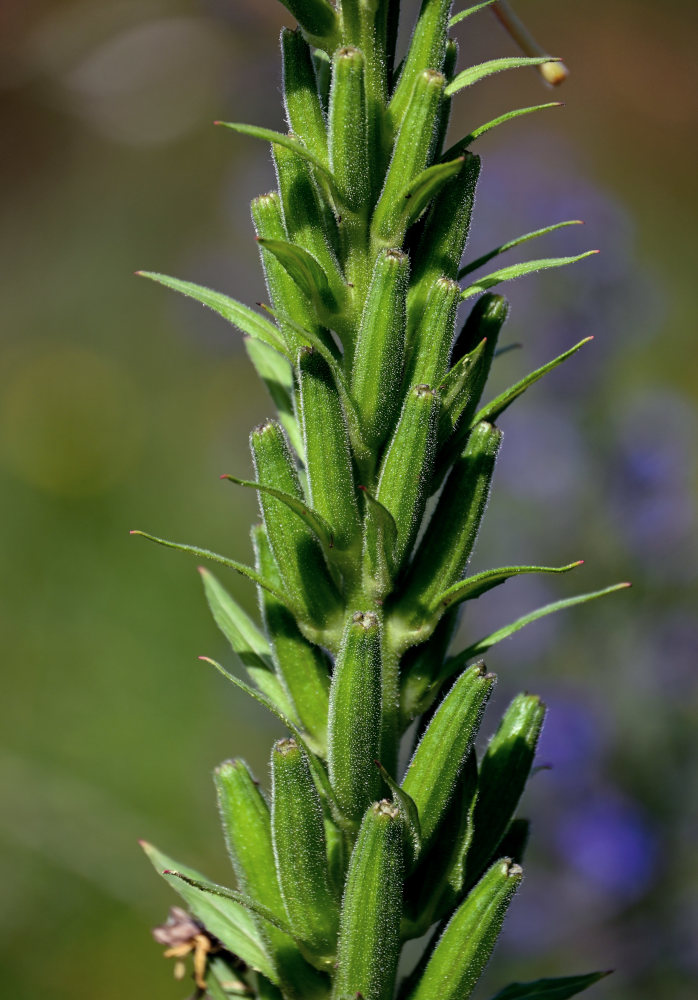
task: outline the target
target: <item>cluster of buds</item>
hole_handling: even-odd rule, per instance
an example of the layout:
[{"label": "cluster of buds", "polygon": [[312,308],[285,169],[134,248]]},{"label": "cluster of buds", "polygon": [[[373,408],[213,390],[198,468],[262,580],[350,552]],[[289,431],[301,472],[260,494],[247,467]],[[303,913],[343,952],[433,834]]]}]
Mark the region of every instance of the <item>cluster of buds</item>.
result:
[{"label": "cluster of buds", "polygon": [[[250,434],[254,480],[224,477],[259,494],[261,523],[253,528],[255,568],[192,546],[160,541],[230,567],[257,585],[261,620],[255,623],[210,571],[201,570],[206,598],[217,623],[247,671],[249,683],[213,663],[230,681],[277,715],[290,735],[272,748],[270,799],[241,759],[223,763],[214,777],[237,889],[218,886],[145,845],[153,863],[183,898],[195,918],[179,943],[159,932],[175,957],[194,952],[196,983],[214,998],[247,995],[272,1000],[467,1000],[486,964],[521,878],[527,823],[515,815],[533,760],[546,709],[534,694],[515,697],[480,760],[474,744],[495,679],[478,657],[535,618],[618,588],[567,599],[533,612],[454,653],[449,653],[461,606],[522,573],[564,573],[578,566],[505,566],[468,576],[467,568],[485,510],[501,439],[498,418],[526,389],[587,343],[578,344],[486,403],[483,396],[509,306],[492,288],[521,275],[574,262],[587,255],[524,261],[473,278],[472,273],[503,252],[575,221],[558,223],[514,239],[476,260],[463,261],[481,164],[472,144],[489,129],[552,104],[519,109],[478,127],[445,149],[451,104],[463,89],[496,72],[532,66],[559,80],[562,64],[534,46],[505,3],[482,2],[452,17],[450,0],[424,0],[404,60],[396,62],[400,0],[282,0],[300,25],[281,34],[287,133],[226,122],[228,128],[271,142],[279,188],[254,200],[252,213],[270,300],[258,311],[193,283],[147,272],[147,276],[210,307],[244,333],[247,352],[279,412]],[[527,53],[458,70],[452,29],[489,6],[520,38]],[[600,978],[595,975],[506,987],[501,999],[570,997]],[[404,943],[434,931],[416,967],[400,979],[397,968]],[[408,767],[399,773],[400,748],[411,742]],[[458,308],[469,299],[472,307],[459,327]]]}]

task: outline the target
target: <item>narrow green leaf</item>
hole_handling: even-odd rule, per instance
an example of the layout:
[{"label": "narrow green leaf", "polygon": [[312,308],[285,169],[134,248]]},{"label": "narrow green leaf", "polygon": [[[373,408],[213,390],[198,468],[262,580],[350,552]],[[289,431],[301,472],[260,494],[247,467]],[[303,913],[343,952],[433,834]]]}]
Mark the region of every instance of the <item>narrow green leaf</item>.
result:
[{"label": "narrow green leaf", "polygon": [[400,950],[399,934],[404,866],[403,822],[398,807],[384,800],[372,805],[365,813],[351,858],[342,908],[337,965],[333,994],[334,998],[359,996],[373,1000],[391,1000],[394,994],[396,969]]},{"label": "narrow green leaf", "polygon": [[419,217],[433,199],[437,197],[447,183],[462,171],[465,160],[465,156],[459,156],[451,160],[434,164],[422,171],[407,187],[402,194],[404,201],[403,213],[405,220],[405,229],[412,225]]},{"label": "narrow green leaf", "polygon": [[446,88],[446,95],[452,95],[478,82],[483,79],[499,72],[511,69],[539,66],[551,62],[560,62],[560,59],[547,56],[537,56],[535,57],[508,57],[493,59],[471,67],[461,72]]},{"label": "narrow green leaf", "polygon": [[319,156],[308,148],[294,136],[269,129],[247,124],[218,121],[213,124],[228,128],[239,133],[270,142],[274,145],[288,149],[325,175],[331,183],[336,184],[327,163],[322,160]]},{"label": "narrow green leaf", "polygon": [[393,795],[393,801],[400,811],[404,824],[411,850],[411,865],[415,864],[419,857],[422,847],[421,827],[417,805],[411,797],[392,777],[379,761],[374,761],[383,779],[388,786]]},{"label": "narrow green leaf", "polygon": [[474,129],[464,137],[452,145],[441,157],[444,161],[455,156],[466,152],[473,143],[483,135],[502,124],[533,112],[555,107],[563,107],[562,102],[548,102],[543,104],[516,109],[501,115]]},{"label": "narrow green leaf", "polygon": [[514,634],[527,625],[549,614],[593,600],[630,587],[631,583],[623,582],[600,590],[556,601],[535,610],[519,618],[512,623],[499,629],[488,636],[484,637],[447,661],[445,667],[448,671],[448,677],[460,669],[468,660],[481,655],[493,646]]},{"label": "narrow green leaf", "polygon": [[304,948],[321,967],[331,964],[335,954],[339,915],[339,907],[330,885],[322,806],[311,773],[308,761],[295,739],[285,739],[275,743],[271,759],[272,781],[272,801],[271,820],[276,872],[285,908],[294,936],[303,940]]},{"label": "narrow green leaf", "polygon": [[583,559],[562,567],[528,566],[512,566],[499,568],[479,573],[457,583],[441,594],[433,606],[434,611],[439,607],[446,607],[477,598],[491,589],[518,575],[534,573],[565,573],[583,564]]},{"label": "narrow green leaf", "polygon": [[317,260],[306,250],[299,246],[284,240],[268,239],[259,237],[258,242],[260,246],[274,255],[279,261],[304,294],[313,302],[317,310],[322,313],[335,310],[337,306],[336,300],[332,294],[326,273]]},{"label": "narrow green leaf", "polygon": [[410,1000],[468,1000],[491,954],[497,939],[508,907],[522,879],[522,869],[507,859],[496,862],[462,904],[451,919],[439,940],[414,991],[410,995]]},{"label": "narrow green leaf", "polygon": [[136,273],[197,301],[216,312],[245,334],[268,345],[289,358],[287,350],[279,330],[267,320],[248,307],[223,294],[193,283],[153,272],[139,271]]},{"label": "narrow green leaf", "polygon": [[476,665],[467,670],[455,683],[431,720],[413,756],[402,784],[403,789],[416,803],[420,816],[423,851],[427,852],[435,841],[455,791],[459,777],[472,748],[486,704],[495,683],[494,675],[486,674],[482,666]]},{"label": "narrow green leaf", "polygon": [[451,368],[439,385],[442,401],[442,407],[439,420],[438,435],[439,446],[443,446],[455,431],[463,412],[468,405],[475,390],[476,376],[487,346],[487,338],[483,338],[477,346],[458,360]]},{"label": "narrow green leaf", "polygon": [[[185,901],[192,913],[206,928],[209,932],[223,942],[225,947],[274,983],[279,983],[279,977],[250,913],[236,901],[213,897],[181,880],[169,882]],[[196,870],[178,865],[175,861],[146,842],[142,842],[143,849],[156,870],[161,874],[169,870],[176,869],[194,879],[204,878]]]},{"label": "narrow green leaf", "polygon": [[485,2],[479,3],[458,13],[452,17],[449,22],[448,27],[452,28],[467,18],[494,3],[497,0],[485,0]]},{"label": "narrow green leaf", "polygon": [[458,278],[460,280],[468,274],[482,266],[495,257],[515,247],[523,244],[531,240],[548,234],[559,229],[573,225],[583,225],[582,220],[568,220],[530,232],[505,243],[499,246],[488,253],[470,262],[459,271]]},{"label": "narrow green leaf", "polygon": [[200,572],[207,602],[216,623],[244,665],[251,679],[261,691],[291,717],[295,715],[294,709],[275,673],[268,642],[255,624],[213,575],[200,567]]},{"label": "narrow green leaf", "polygon": [[508,266],[483,277],[466,288],[462,294],[463,299],[467,299],[491,288],[503,282],[513,280],[526,275],[540,271],[559,267],[574,263],[600,252],[593,250],[574,256],[534,260]]},{"label": "narrow green leaf", "polygon": [[585,990],[610,974],[610,970],[585,975],[557,978],[548,978],[526,983],[513,983],[496,994],[491,1000],[565,1000]]},{"label": "narrow green leaf", "polygon": [[332,530],[325,520],[307,504],[302,499],[268,485],[242,479],[225,473],[221,478],[244,487],[267,493],[278,499],[297,515],[308,526],[327,549],[333,549],[334,541]]},{"label": "narrow green leaf", "polygon": [[343,813],[357,825],[371,801],[377,797],[380,780],[374,764],[380,753],[381,707],[381,629],[379,619],[374,613],[357,611],[350,616],[346,623],[341,646],[334,668],[330,694],[328,736],[328,766],[330,780]]},{"label": "narrow green leaf", "polygon": [[472,427],[481,421],[495,422],[508,407],[511,403],[527,390],[532,385],[578,351],[582,346],[594,339],[593,337],[587,337],[561,355],[537,369],[506,390],[485,406],[473,417]]},{"label": "narrow green leaf", "polygon": [[177,870],[165,870],[162,874],[171,885],[175,885],[177,881],[182,882],[208,895],[234,902],[244,907],[296,941],[302,941],[293,931],[288,922],[264,905],[239,892],[201,878],[196,878]]},{"label": "narrow green leaf", "polygon": [[253,570],[243,564],[214,552],[198,547],[174,542],[160,538],[139,530],[132,530],[129,534],[140,536],[163,546],[188,553],[220,564],[234,570],[270,592],[281,602],[288,606],[288,598],[283,594],[279,592]]}]

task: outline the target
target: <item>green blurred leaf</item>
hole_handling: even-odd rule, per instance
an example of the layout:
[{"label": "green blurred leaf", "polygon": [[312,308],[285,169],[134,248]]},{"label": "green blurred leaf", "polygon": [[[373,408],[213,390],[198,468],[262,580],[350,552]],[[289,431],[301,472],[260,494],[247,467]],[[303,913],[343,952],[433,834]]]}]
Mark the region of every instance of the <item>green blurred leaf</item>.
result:
[{"label": "green blurred leaf", "polygon": [[223,294],[191,282],[181,280],[153,272],[140,271],[136,274],[147,278],[197,301],[216,312],[245,334],[266,344],[290,359],[282,336],[277,328],[247,306]]},{"label": "green blurred leaf", "polygon": [[[199,920],[210,933],[221,941],[227,949],[273,982],[278,984],[278,977],[253,919],[247,909],[237,900],[212,895],[186,880],[190,879],[192,883],[206,883],[205,879],[194,869],[182,866],[150,844],[142,841],[142,847],[154,867],[185,901],[195,918]],[[180,875],[178,879],[168,878],[165,873],[177,869]]]},{"label": "green blurred leaf", "polygon": [[565,1000],[585,990],[610,974],[610,970],[585,975],[568,977],[543,979],[526,983],[513,983],[496,994],[491,1000]]},{"label": "green blurred leaf", "polygon": [[534,67],[550,62],[559,62],[559,59],[546,56],[538,57],[507,57],[490,60],[468,68],[460,73],[445,89],[445,94],[449,96],[487,77],[505,70],[528,67]]},{"label": "green blurred leaf", "polygon": [[530,232],[505,243],[501,245],[484,255],[470,262],[461,269],[458,275],[459,281],[468,274],[482,266],[495,257],[513,248],[531,240],[548,234],[559,229],[570,226],[583,224],[582,220],[568,220],[555,224]]},{"label": "green blurred leaf", "polygon": [[536,272],[568,265],[598,253],[596,249],[575,256],[543,259],[524,262],[506,267],[485,276],[466,288],[462,294],[462,299],[467,299],[491,288],[503,282],[515,279]]}]

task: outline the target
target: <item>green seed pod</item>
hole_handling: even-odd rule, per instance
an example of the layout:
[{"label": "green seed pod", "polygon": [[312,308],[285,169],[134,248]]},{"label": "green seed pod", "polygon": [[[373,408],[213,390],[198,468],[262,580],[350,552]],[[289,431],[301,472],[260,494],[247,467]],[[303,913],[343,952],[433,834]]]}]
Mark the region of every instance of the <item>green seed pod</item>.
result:
[{"label": "green seed pod", "polygon": [[328,964],[334,959],[339,913],[338,903],[332,892],[330,885],[322,806],[305,756],[294,739],[277,741],[272,752],[272,797],[271,824],[277,877],[286,912],[293,930],[304,941],[314,959]]},{"label": "green seed pod", "polygon": [[508,828],[529,776],[546,711],[545,706],[537,696],[521,694],[513,699],[488,747],[481,764],[478,786],[478,799],[474,816],[474,837],[466,859],[466,888],[475,882],[497,851],[499,844]]},{"label": "green seed pod", "polygon": [[333,58],[333,70],[330,94],[329,125],[329,146],[330,164],[342,201],[342,215],[345,211],[367,213],[370,188],[370,178],[365,85],[365,70],[363,54],[359,49],[347,46],[337,50]]},{"label": "green seed pod", "polygon": [[465,671],[454,684],[430,722],[413,756],[402,784],[403,789],[416,801],[419,812],[424,853],[428,851],[450,805],[460,774],[471,751],[484,709],[495,682],[494,674],[486,674],[482,665],[476,664]]},{"label": "green seed pod", "polygon": [[449,354],[454,340],[456,314],[460,301],[461,289],[457,282],[445,277],[440,277],[432,285],[429,291],[425,308],[417,328],[407,368],[407,384],[424,383],[437,386],[446,373]]},{"label": "green seed pod", "polygon": [[369,1000],[389,1000],[393,997],[400,946],[400,925],[404,868],[404,839],[403,826],[398,807],[384,800],[372,805],[365,814],[351,858],[342,907],[336,976],[332,995],[333,999],[361,996]]},{"label": "green seed pod", "polygon": [[423,0],[419,17],[400,76],[388,109],[389,117],[394,131],[399,127],[404,115],[408,114],[415,82],[423,71],[428,70],[440,71],[444,65],[447,26],[452,0]]},{"label": "green seed pod", "polygon": [[329,366],[319,354],[311,349],[299,353],[300,414],[306,459],[309,496],[312,507],[332,526],[335,547],[341,551],[360,545],[361,529],[347,427],[341,404]]},{"label": "green seed pod", "polygon": [[487,342],[487,360],[479,374],[472,401],[469,407],[475,413],[488,378],[491,364],[497,345],[499,335],[509,313],[509,305],[505,297],[492,293],[486,293],[479,298],[471,310],[455,343],[452,360],[454,366],[461,358],[475,349],[485,338]]},{"label": "green seed pod", "polygon": [[[318,541],[304,522],[279,499],[260,491],[259,500],[268,539],[287,592],[302,621],[320,628],[329,623],[339,609],[339,595],[330,577]],[[283,431],[275,421],[268,420],[253,431],[250,440],[257,481],[263,485],[268,485],[302,499],[303,495]]]},{"label": "green seed pod", "polygon": [[316,77],[317,89],[322,109],[325,115],[328,113],[329,105],[329,94],[331,79],[331,60],[329,54],[320,49],[314,49],[312,55],[312,59]]},{"label": "green seed pod", "polygon": [[[287,344],[293,356],[304,342],[296,329],[292,324],[284,322],[284,317],[291,317],[302,328],[307,329],[326,340],[326,336],[317,323],[315,312],[309,300],[275,255],[260,245],[260,252],[265,274],[268,292],[271,303],[279,315],[279,324]],[[253,199],[251,206],[252,214],[258,239],[282,241],[287,239],[279,195],[275,192]]]},{"label": "green seed pod", "polygon": [[[290,697],[313,749],[322,757],[326,756],[327,727],[330,681],[330,665],[327,656],[300,633],[293,615],[267,591],[259,587],[259,602],[266,633],[269,637],[272,656],[277,673]],[[252,534],[258,571],[267,579],[282,581],[264,528],[260,525],[253,528]]]},{"label": "green seed pod", "polygon": [[346,293],[346,286],[332,247],[337,234],[327,229],[328,218],[323,208],[308,162],[289,148],[274,143],[272,147],[278,181],[284,220],[289,243],[306,251],[314,258],[326,276],[330,291],[338,307],[343,303]]},{"label": "green seed pod", "polygon": [[423,313],[429,292],[435,280],[442,275],[456,280],[467,240],[474,202],[475,191],[480,171],[480,157],[466,151],[464,165],[459,173],[446,184],[435,200],[429,212],[415,257],[414,269],[408,299],[408,340],[410,341]]},{"label": "green seed pod", "polygon": [[294,31],[284,28],[281,33],[281,43],[283,63],[283,83],[284,99],[287,119],[290,130],[301,139],[307,148],[324,163],[328,163],[328,145],[325,121],[320,102],[310,48],[300,31]]},{"label": "green seed pod", "polygon": [[522,869],[508,858],[495,863],[466,899],[451,919],[438,942],[415,989],[410,995],[410,1000],[468,1000],[491,955],[510,902],[521,881]]},{"label": "green seed pod", "polygon": [[[269,807],[249,769],[243,761],[234,760],[222,763],[214,773],[220,815],[228,848],[240,889],[253,900],[275,913],[284,913],[283,902],[276,876]],[[260,921],[260,928],[269,945],[279,972],[285,994],[297,1000],[321,996],[322,979],[306,962],[291,939],[277,928],[265,921]]]},{"label": "green seed pod", "polygon": [[[422,616],[432,608],[442,593],[462,576],[474,546],[489,496],[494,468],[502,437],[500,430],[483,421],[471,432],[466,449],[453,467],[415,555],[405,587],[405,604],[414,606]],[[454,537],[454,525],[459,527]]]},{"label": "green seed pod", "polygon": [[393,247],[401,244],[406,229],[405,198],[410,184],[428,165],[433,143],[434,130],[445,83],[443,75],[430,69],[426,69],[416,77],[409,106],[396,141],[393,155],[372,221],[372,234],[376,247]]},{"label": "green seed pod", "polygon": [[407,557],[420,524],[426,502],[427,486],[432,467],[435,447],[435,436],[439,406],[439,396],[428,385],[415,385],[408,393],[396,428],[382,462],[377,491],[377,498],[393,516],[397,527],[397,538],[395,552],[395,565],[400,566]]},{"label": "green seed pod", "polygon": [[374,762],[380,752],[381,716],[381,629],[378,617],[371,612],[356,612],[348,619],[333,673],[330,694],[328,736],[328,764],[330,780],[343,814],[352,822],[358,824],[369,803],[376,798],[380,785],[380,777]]},{"label": "green seed pod", "polygon": [[370,449],[377,450],[394,425],[400,403],[399,395],[404,357],[405,321],[405,301],[409,272],[409,258],[399,250],[388,250],[378,254],[359,329],[351,373],[351,393],[360,411],[365,440]]}]

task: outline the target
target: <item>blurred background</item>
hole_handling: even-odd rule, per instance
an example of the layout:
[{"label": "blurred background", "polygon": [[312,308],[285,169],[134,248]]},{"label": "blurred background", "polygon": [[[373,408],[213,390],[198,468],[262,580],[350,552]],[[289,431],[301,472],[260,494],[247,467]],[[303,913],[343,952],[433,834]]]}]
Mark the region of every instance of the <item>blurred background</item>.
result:
[{"label": "blurred background", "polygon": [[[232,328],[195,306],[131,275],[138,267],[190,278],[251,302],[265,297],[248,212],[248,201],[274,184],[266,147],[210,125],[218,117],[282,128],[277,33],[291,18],[272,0],[3,0],[0,10],[0,71],[3,329],[0,350],[1,643],[6,663],[0,755],[0,907],[3,993],[17,1000],[185,998],[149,933],[175,900],[138,851],[140,836],[223,882],[231,879],[217,822],[210,772],[222,758],[243,754],[263,779],[277,726],[195,659],[203,653],[232,661],[205,608],[192,560],[127,536],[136,527],[251,559],[247,525],[255,518],[255,498],[217,480],[223,471],[248,476],[247,431],[272,411]],[[501,679],[484,731],[493,732],[498,711],[520,687],[539,692],[550,706],[536,775],[522,809],[534,822],[528,874],[480,997],[512,980],[614,967],[617,973],[594,989],[599,1000],[693,1000],[698,993],[697,802],[696,439],[698,394],[695,310],[696,8],[692,0],[519,1],[517,7],[541,42],[564,57],[573,72],[560,95],[567,107],[511,123],[479,141],[484,167],[469,253],[474,256],[527,230],[569,218],[585,219],[507,260],[601,248],[602,254],[566,270],[529,278],[508,288],[514,310],[502,342],[523,344],[497,362],[493,392],[592,333],[595,341],[518,402],[502,420],[506,440],[475,568],[502,563],[587,561],[571,578],[512,582],[469,609],[463,633],[473,640],[546,601],[630,578],[634,589],[535,624],[490,653],[488,665]],[[550,100],[533,70],[491,78],[457,98],[452,139],[507,109]],[[516,52],[487,11],[458,29],[463,62]],[[255,596],[240,578],[227,580],[250,611]]]}]

